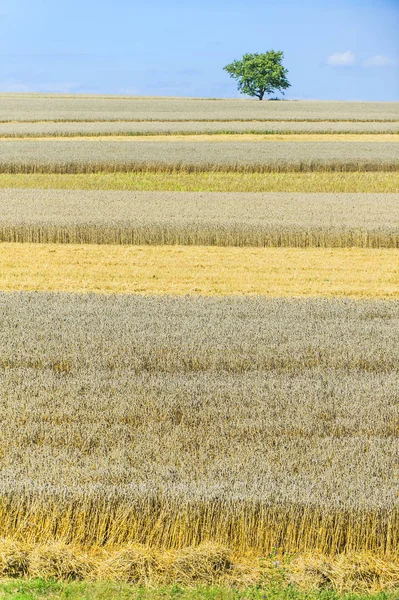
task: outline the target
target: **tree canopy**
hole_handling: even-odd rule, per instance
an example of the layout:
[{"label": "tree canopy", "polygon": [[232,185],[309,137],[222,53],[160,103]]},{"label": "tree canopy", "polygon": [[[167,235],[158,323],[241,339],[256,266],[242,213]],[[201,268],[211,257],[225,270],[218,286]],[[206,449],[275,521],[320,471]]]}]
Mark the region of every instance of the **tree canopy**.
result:
[{"label": "tree canopy", "polygon": [[231,63],[225,66],[224,69],[231,77],[237,80],[237,86],[239,91],[247,95],[258,98],[262,100],[265,94],[270,94],[276,91],[281,91],[284,95],[284,90],[290,87],[287,77],[288,72],[282,63],[284,56],[284,52],[271,50],[265,53],[245,54],[241,60],[235,60]]}]

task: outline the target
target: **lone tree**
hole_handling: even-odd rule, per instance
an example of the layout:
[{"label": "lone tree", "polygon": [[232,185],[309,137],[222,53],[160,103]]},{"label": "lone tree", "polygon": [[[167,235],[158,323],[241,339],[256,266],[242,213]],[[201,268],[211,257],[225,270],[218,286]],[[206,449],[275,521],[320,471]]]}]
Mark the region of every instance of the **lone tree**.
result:
[{"label": "lone tree", "polygon": [[238,91],[250,96],[256,97],[262,100],[265,94],[270,94],[277,90],[284,94],[284,90],[291,86],[287,79],[287,69],[281,64],[285,54],[281,51],[271,50],[262,54],[245,54],[241,60],[236,60],[224,67],[224,70],[233,78],[237,80]]}]

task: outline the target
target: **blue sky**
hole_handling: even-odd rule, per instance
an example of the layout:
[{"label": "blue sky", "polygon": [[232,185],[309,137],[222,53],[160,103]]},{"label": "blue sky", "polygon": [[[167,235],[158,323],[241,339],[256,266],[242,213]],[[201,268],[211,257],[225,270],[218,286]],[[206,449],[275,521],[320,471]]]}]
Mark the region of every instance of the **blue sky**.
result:
[{"label": "blue sky", "polygon": [[247,52],[263,52],[269,49],[283,50],[292,87],[285,97],[301,99],[399,100],[399,0],[110,0],[0,0],[0,91],[53,92],[215,97],[238,97],[236,85],[223,70],[223,66]]}]

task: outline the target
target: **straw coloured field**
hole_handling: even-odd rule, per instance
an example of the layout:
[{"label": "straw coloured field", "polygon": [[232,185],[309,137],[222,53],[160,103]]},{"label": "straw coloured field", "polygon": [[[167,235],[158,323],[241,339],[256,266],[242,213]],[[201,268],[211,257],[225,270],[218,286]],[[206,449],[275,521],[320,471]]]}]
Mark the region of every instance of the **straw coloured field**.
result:
[{"label": "straw coloured field", "polygon": [[93,138],[88,140],[0,140],[0,171],[4,173],[90,173],[100,171],[122,171],[143,170],[166,171],[182,170],[195,171],[247,171],[251,172],[324,171],[399,171],[399,143],[383,142],[379,143],[367,142],[263,142],[167,142],[124,140],[111,140],[97,141]]},{"label": "straw coloured field", "polygon": [[233,120],[246,121],[261,120],[326,121],[399,121],[399,111],[398,102],[333,102],[325,101],[259,102],[254,100],[236,99],[159,98],[84,96],[17,94],[4,94],[0,95],[0,107],[1,121],[25,121],[29,122],[42,121],[229,121]]},{"label": "straw coloured field", "polygon": [[306,133],[294,132],[283,133],[279,132],[268,132],[264,134],[257,132],[249,132],[243,133],[218,131],[211,133],[195,133],[185,132],[181,134],[161,133],[147,134],[106,134],[63,136],[24,136],[20,137],[10,136],[2,137],[0,141],[42,141],[68,141],[72,142],[89,140],[98,142],[111,141],[158,142],[172,143],[177,142],[200,142],[215,143],[226,142],[230,143],[235,142],[259,143],[264,142],[349,142],[393,143],[398,144],[399,138],[398,133],[370,133],[310,132]]},{"label": "straw coloured field", "polygon": [[268,297],[309,297],[313,296],[367,298],[399,298],[398,251],[386,249],[262,248],[245,248],[193,246],[135,246],[36,244],[23,243],[19,244],[3,244],[0,248],[0,289],[7,291],[39,291],[88,292],[126,294],[184,295],[189,294],[214,295],[262,295]]},{"label": "straw coloured field", "polygon": [[278,193],[274,194],[182,193],[103,191],[0,189],[0,241],[15,242],[119,244],[250,246],[298,247],[399,247],[399,194],[300,194]]},{"label": "straw coloured field", "polygon": [[343,592],[378,593],[378,600],[396,599],[399,588],[399,362],[399,103],[313,102],[0,94],[0,597],[130,598],[235,599],[337,600]]},{"label": "straw coloured field", "polygon": [[166,191],[194,192],[267,192],[338,193],[397,193],[399,186],[399,171],[383,172],[345,172],[259,173],[237,172],[217,172],[213,171],[197,172],[178,171],[170,172],[135,171],[131,172],[70,174],[49,173],[11,174],[0,173],[0,188],[22,188],[51,190],[55,189],[98,190]]},{"label": "straw coloured field", "polygon": [[29,122],[0,122],[0,137],[57,136],[64,137],[68,136],[129,135],[153,135],[162,134],[179,135],[188,134],[253,133],[262,134],[285,133],[335,133],[370,134],[376,133],[387,134],[399,134],[399,115],[397,121],[364,121],[360,122],[352,121],[337,122],[333,121],[185,121],[138,121],[134,122],[112,121],[88,121],[57,122],[51,121]]},{"label": "straw coloured field", "polygon": [[9,425],[2,430],[0,486],[4,493],[0,519],[2,533],[28,544],[56,538],[86,546],[106,544],[113,548],[133,541],[165,548],[181,548],[210,540],[244,553],[248,549],[269,553],[276,545],[286,552],[312,550],[326,552],[377,550],[383,556],[395,556],[399,522],[397,500],[398,411],[396,392],[398,385],[397,345],[399,314],[397,302],[306,301],[253,299],[189,299],[20,294],[1,294],[2,395],[1,419]]}]

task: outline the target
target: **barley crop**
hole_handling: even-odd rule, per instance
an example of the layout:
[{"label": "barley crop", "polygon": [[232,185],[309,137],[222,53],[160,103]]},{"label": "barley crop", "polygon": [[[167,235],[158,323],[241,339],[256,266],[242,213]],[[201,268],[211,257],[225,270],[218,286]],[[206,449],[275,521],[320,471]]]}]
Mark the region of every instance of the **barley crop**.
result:
[{"label": "barley crop", "polygon": [[0,140],[0,173],[85,173],[147,170],[171,172],[176,171],[234,171],[263,172],[312,171],[399,171],[399,143],[329,142],[221,142],[216,144],[211,142],[160,142],[125,140],[96,141],[94,137],[90,140]]},{"label": "barley crop", "polygon": [[382,194],[295,194],[281,193],[273,194],[185,193],[57,190],[0,190],[0,242],[78,243],[156,245],[169,244],[192,245],[296,247],[399,247],[399,194],[386,195]]},{"label": "barley crop", "polygon": [[330,553],[365,550],[393,556],[397,553],[398,526],[398,378],[397,345],[399,322],[398,302],[303,300],[169,298],[17,293],[0,295],[1,312],[0,337],[0,419],[8,425],[1,430],[0,523],[3,536],[33,544],[54,539],[87,547],[98,545],[117,547],[140,542],[161,548],[180,548],[212,541],[240,551],[268,552],[277,545],[284,552],[313,550]]},{"label": "barley crop", "polygon": [[273,121],[289,120],[300,121],[399,121],[399,102],[294,101],[266,102],[261,103],[253,100],[231,99],[158,98],[86,96],[11,94],[0,94],[0,120],[4,122],[11,121],[135,121],[227,121],[235,120],[248,121],[258,120]]}]

